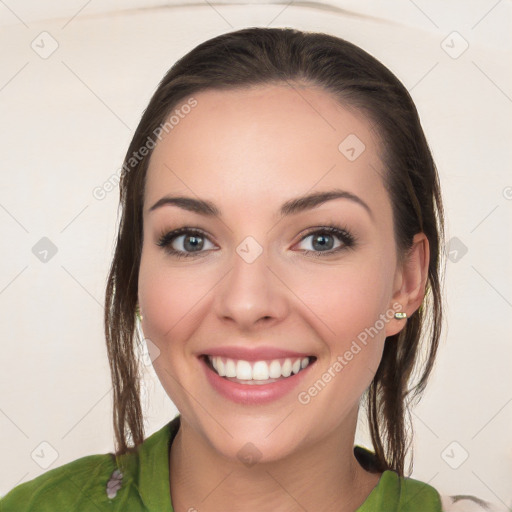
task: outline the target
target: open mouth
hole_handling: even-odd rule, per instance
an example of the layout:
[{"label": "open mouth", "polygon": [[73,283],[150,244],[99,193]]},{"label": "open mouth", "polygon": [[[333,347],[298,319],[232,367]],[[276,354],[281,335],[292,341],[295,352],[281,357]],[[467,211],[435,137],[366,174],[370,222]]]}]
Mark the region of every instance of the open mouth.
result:
[{"label": "open mouth", "polygon": [[251,385],[261,385],[268,384],[292,377],[308,367],[316,361],[316,356],[311,356],[300,358],[282,358],[270,360],[252,361],[240,360],[217,356],[212,356],[204,354],[201,357],[209,368],[219,376],[236,383]]}]

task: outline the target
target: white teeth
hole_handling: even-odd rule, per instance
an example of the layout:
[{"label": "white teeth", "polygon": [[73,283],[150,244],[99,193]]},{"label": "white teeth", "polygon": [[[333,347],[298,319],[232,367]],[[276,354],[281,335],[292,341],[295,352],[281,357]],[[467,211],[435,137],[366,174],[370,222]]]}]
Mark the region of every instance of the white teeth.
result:
[{"label": "white teeth", "polygon": [[252,370],[251,366],[249,362],[243,360],[239,360],[236,365],[236,378],[240,379],[241,380],[252,380]]},{"label": "white teeth", "polygon": [[269,367],[265,361],[259,361],[254,364],[254,365],[252,369],[252,380],[268,380],[269,378]]},{"label": "white teeth", "polygon": [[291,375],[292,371],[292,364],[290,359],[286,359],[282,367],[282,376],[287,377],[288,377]]},{"label": "white teeth", "polygon": [[274,379],[277,378],[281,377],[281,365],[279,361],[275,360],[271,362],[269,369],[269,377]]},{"label": "white teeth", "polygon": [[[226,375],[224,376],[228,377],[233,378],[231,377],[236,377],[237,373],[236,370],[236,366],[234,361],[230,359],[227,359],[225,365],[225,371]],[[211,362],[212,359],[218,359],[216,358],[209,358]]]},{"label": "white teeth", "polygon": [[226,374],[226,370],[225,365],[221,358],[216,358],[217,360],[217,367],[216,369],[219,376],[225,376]]},{"label": "white teeth", "polygon": [[235,360],[218,356],[213,357],[207,356],[212,366],[220,377],[235,378],[239,380],[250,381],[265,381],[271,379],[285,378],[298,373],[310,364],[310,358],[306,357],[293,360],[290,357],[284,360],[258,361],[252,363],[244,360]]}]

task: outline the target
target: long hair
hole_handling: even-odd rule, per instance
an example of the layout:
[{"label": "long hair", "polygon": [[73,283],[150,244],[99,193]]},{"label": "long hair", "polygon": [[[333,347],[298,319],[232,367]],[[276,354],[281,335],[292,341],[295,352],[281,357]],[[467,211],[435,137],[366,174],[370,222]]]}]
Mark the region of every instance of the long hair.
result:
[{"label": "long hair", "polygon": [[[437,171],[414,104],[407,90],[391,71],[369,54],[352,43],[331,35],[285,28],[259,28],[253,27],[220,35],[200,44],[176,62],[163,78],[148,105],[135,132],[125,158],[120,179],[120,199],[121,215],[114,256],[109,273],[106,291],[104,326],[113,386],[113,421],[118,455],[131,451],[145,440],[140,400],[140,369],[136,353],[135,317],[138,277],[143,239],[142,211],[145,178],[152,149],[149,144],[169,118],[178,104],[190,102],[193,94],[210,89],[230,90],[268,84],[298,83],[321,87],[342,105],[360,110],[371,120],[380,139],[385,171],[383,180],[392,202],[395,240],[399,255],[406,255],[415,234],[423,231],[429,240],[430,254],[426,295],[420,308],[410,316],[401,332],[387,338],[379,367],[364,397],[370,433],[380,472],[390,468],[403,476],[405,457],[412,443],[409,406],[422,394],[433,367],[441,331],[442,315],[440,272],[442,258],[443,210]],[[414,368],[418,374],[415,382],[411,382]]]}]

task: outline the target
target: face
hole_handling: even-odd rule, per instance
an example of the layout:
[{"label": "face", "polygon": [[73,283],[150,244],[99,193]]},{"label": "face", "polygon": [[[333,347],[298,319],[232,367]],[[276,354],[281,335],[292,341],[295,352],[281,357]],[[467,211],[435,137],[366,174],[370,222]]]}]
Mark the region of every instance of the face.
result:
[{"label": "face", "polygon": [[[396,296],[401,277],[396,252],[390,200],[381,178],[385,168],[379,157],[379,146],[370,122],[361,114],[339,106],[332,96],[318,88],[271,85],[234,91],[204,91],[194,96],[198,104],[156,145],[150,161],[144,196],[144,238],[139,277],[139,298],[144,334],[160,351],[153,363],[161,383],[182,415],[182,422],[220,454],[234,459],[249,441],[258,448],[260,460],[277,460],[312,445],[354,423],[361,395],[369,385],[380,362],[386,336],[400,331],[399,322],[391,318],[397,309]],[[341,195],[322,202],[290,202],[298,198],[336,191]],[[177,196],[212,203],[204,212],[192,202],[171,200]]]}]

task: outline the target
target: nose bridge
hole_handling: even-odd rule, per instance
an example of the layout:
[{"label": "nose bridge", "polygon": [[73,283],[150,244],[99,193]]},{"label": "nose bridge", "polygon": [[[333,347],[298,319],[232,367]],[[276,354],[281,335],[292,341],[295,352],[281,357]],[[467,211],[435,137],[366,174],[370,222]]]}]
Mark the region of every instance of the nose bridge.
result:
[{"label": "nose bridge", "polygon": [[262,318],[278,318],[285,314],[286,308],[286,299],[282,284],[270,268],[271,264],[268,257],[268,247],[263,247],[264,241],[258,242],[254,236],[247,236],[236,247],[231,259],[231,268],[217,295],[217,314],[224,318],[230,318],[242,326],[249,327]]}]

